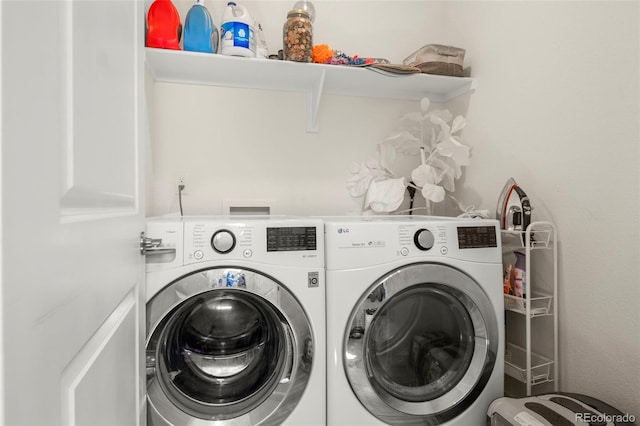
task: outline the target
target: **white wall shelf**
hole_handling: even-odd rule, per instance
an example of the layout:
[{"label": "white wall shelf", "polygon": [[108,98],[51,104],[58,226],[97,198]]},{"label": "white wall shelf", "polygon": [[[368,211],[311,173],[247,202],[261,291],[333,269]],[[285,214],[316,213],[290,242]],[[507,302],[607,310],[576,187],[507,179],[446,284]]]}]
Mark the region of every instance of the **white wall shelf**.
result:
[{"label": "white wall shelf", "polygon": [[426,74],[391,75],[359,67],[292,62],[254,58],[246,58],[204,53],[147,48],[146,53],[147,67],[155,81],[257,89],[303,92],[307,94],[307,132],[318,132],[318,112],[322,94],[326,94],[406,100],[419,100],[426,96],[435,103],[446,102],[470,91],[475,88],[475,79],[464,77],[454,77]]}]

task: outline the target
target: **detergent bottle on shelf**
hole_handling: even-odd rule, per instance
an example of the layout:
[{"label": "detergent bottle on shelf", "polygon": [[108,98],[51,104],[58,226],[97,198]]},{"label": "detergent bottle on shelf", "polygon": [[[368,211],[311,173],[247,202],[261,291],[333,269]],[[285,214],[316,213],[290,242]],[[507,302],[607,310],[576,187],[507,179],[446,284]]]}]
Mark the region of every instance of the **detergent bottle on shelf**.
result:
[{"label": "detergent bottle on shelf", "polygon": [[268,58],[269,54],[268,49],[261,24],[257,20],[255,25],[256,43],[256,58]]},{"label": "detergent bottle on shelf", "polygon": [[185,20],[183,46],[185,51],[192,51],[210,53],[218,53],[219,32],[217,28],[213,23],[211,16],[206,7],[202,4],[202,0],[197,0],[188,12]]},{"label": "detergent bottle on shelf", "polygon": [[254,20],[245,7],[237,4],[231,1],[228,4],[223,16],[221,27],[221,34],[220,53],[226,55],[249,57],[256,57],[256,40],[254,31]]},{"label": "detergent bottle on shelf", "polygon": [[180,42],[182,27],[178,11],[170,0],[154,0],[148,11],[147,16],[146,46],[149,47],[180,50]]}]

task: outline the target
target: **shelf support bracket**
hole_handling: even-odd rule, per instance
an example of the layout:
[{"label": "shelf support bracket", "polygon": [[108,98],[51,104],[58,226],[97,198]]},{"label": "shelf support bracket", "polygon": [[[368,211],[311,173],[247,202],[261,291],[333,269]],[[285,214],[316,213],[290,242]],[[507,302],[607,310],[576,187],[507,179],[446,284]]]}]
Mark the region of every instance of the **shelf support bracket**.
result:
[{"label": "shelf support bracket", "polygon": [[323,91],[326,74],[326,70],[322,70],[314,81],[311,88],[307,93],[307,132],[312,133],[319,133],[318,116],[322,93]]}]

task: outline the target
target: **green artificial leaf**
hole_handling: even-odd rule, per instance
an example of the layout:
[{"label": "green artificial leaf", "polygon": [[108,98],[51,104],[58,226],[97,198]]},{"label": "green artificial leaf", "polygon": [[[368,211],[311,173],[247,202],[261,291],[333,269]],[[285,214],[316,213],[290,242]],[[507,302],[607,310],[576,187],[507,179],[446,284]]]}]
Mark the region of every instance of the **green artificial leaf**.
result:
[{"label": "green artificial leaf", "polygon": [[396,147],[391,143],[387,142],[383,142],[378,145],[380,154],[380,161],[383,168],[390,170],[396,159]]},{"label": "green artificial leaf", "polygon": [[437,180],[432,183],[437,183],[444,187],[444,189],[451,192],[455,191],[455,168],[450,165],[447,161],[447,158],[442,158],[437,156],[432,159],[431,163],[437,174]]},{"label": "green artificial leaf", "polygon": [[470,164],[470,148],[467,146],[459,142],[453,137],[451,136],[441,142],[437,146],[438,152],[442,155],[453,159],[455,163],[461,166],[466,166]]},{"label": "green artificial leaf", "polygon": [[424,120],[424,115],[418,112],[410,112],[402,116],[400,120],[403,121],[409,121],[420,122]]},{"label": "green artificial leaf", "polygon": [[455,134],[456,133],[466,126],[466,121],[464,117],[462,116],[457,116],[454,120],[451,126],[451,134]]},{"label": "green artificial leaf", "polygon": [[430,165],[420,165],[411,172],[411,178],[414,183],[418,186],[422,187],[428,184],[432,184],[437,183],[438,174],[436,169]]},{"label": "green artificial leaf", "polygon": [[453,115],[451,114],[449,110],[437,110],[428,114],[429,118],[432,117],[436,117],[440,119],[445,122],[449,122],[453,119]]},{"label": "green artificial leaf", "polygon": [[385,178],[387,179],[376,180],[372,181],[367,192],[365,200],[365,208],[369,208],[376,212],[391,212],[397,209],[403,201],[406,188],[406,184],[403,178]]},{"label": "green artificial leaf", "polygon": [[428,200],[434,202],[439,202],[443,201],[445,197],[445,193],[444,189],[440,186],[433,184],[426,184],[421,191],[422,195]]}]

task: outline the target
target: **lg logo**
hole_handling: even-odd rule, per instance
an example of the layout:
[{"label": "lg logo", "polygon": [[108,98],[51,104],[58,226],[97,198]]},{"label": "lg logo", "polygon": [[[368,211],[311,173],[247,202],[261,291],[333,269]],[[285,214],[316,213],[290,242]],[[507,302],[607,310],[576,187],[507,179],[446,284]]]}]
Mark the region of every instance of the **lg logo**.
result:
[{"label": "lg logo", "polygon": [[337,231],[339,234],[348,233],[349,233],[349,228],[338,228]]}]

